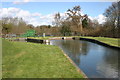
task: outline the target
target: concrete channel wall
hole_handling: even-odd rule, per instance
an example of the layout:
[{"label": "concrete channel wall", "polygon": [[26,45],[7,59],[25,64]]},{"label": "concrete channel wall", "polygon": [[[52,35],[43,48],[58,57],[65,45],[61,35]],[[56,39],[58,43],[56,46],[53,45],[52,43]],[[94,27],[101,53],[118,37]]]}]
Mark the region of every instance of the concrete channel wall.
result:
[{"label": "concrete channel wall", "polygon": [[103,46],[115,49],[120,50],[120,47],[110,45],[99,41],[94,39],[82,38],[79,39],[82,40],[83,40],[95,43],[100,45],[104,45]]},{"label": "concrete channel wall", "polygon": [[50,38],[50,40],[62,40],[60,39],[65,40],[70,40],[74,37],[52,37],[54,38]]},{"label": "concrete channel wall", "polygon": [[63,53],[63,54],[70,62],[71,63],[75,66],[78,72],[85,78],[87,79],[85,80],[90,80],[86,78],[88,78],[84,72],[78,67],[68,55],[59,47]]},{"label": "concrete channel wall", "polygon": [[[110,45],[99,41],[94,39],[85,38],[75,37],[56,37],[49,39],[52,40],[73,40],[71,39],[76,40],[83,40],[87,41],[98,44],[104,46],[115,49],[120,49],[120,47]],[[26,41],[28,42],[41,43],[49,43],[51,41],[47,40],[35,39],[33,39],[27,38]]]},{"label": "concrete channel wall", "polygon": [[120,47],[110,45],[100,41],[93,39],[86,38],[74,37],[62,37],[59,39],[67,40],[71,39],[76,40],[83,40],[87,41],[101,45],[107,47],[115,49],[120,50]]},{"label": "concrete channel wall", "polygon": [[43,43],[44,41],[45,40],[35,39],[27,38],[26,41],[28,42],[39,43]]},{"label": "concrete channel wall", "polygon": [[48,40],[36,39],[27,38],[26,41],[28,42],[39,43],[43,44],[41,43],[50,43],[50,41]]}]

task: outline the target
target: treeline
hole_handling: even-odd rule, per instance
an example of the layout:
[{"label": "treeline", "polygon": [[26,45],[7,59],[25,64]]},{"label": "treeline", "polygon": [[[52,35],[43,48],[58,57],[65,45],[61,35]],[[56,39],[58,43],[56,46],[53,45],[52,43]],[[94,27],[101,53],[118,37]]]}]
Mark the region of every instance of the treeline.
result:
[{"label": "treeline", "polygon": [[3,17],[1,21],[0,19],[1,26],[0,27],[2,33],[0,34],[4,37],[8,34],[17,34],[15,35],[19,36],[27,32],[27,30],[35,30],[36,32],[36,36],[39,35],[43,35],[41,34],[46,33],[46,35],[53,35],[57,36],[57,34],[56,33],[60,31],[58,31],[59,29],[53,26],[49,25],[44,25],[38,26],[36,27],[31,24],[27,24],[27,22],[26,22],[21,18],[19,18],[15,17],[16,18],[9,17],[4,17],[4,19]]},{"label": "treeline", "polygon": [[18,35],[23,33],[27,30],[33,28],[33,26],[29,24],[28,24],[21,18],[19,18],[15,17],[17,18],[8,17],[4,17],[4,19],[3,17],[1,21],[0,19],[0,21],[2,24],[2,33],[3,35],[10,34],[17,34]]},{"label": "treeline", "polygon": [[110,37],[116,37],[116,38],[120,37],[120,31],[119,33],[120,29],[120,1],[118,2],[111,3],[113,4],[107,8],[103,14],[106,18],[106,19],[105,23],[99,24],[98,20],[94,19],[95,20],[90,20],[87,15],[88,14],[83,15],[81,14],[81,10],[80,6],[76,6],[71,9],[68,9],[66,15],[67,13],[67,17],[65,18],[61,18],[60,13],[57,13],[54,18],[55,19],[54,22],[57,27],[61,27],[60,30],[61,34],[64,36],[72,36],[70,35],[77,36],[75,35],[80,36],[95,36]]},{"label": "treeline", "polygon": [[103,14],[105,17],[106,15],[106,22],[102,24],[99,24],[98,20],[94,19],[95,20],[91,20],[89,19],[87,14],[82,15],[81,12],[81,8],[80,6],[76,6],[71,9],[68,9],[65,14],[66,15],[65,17],[61,16],[61,14],[59,12],[55,14],[54,18],[53,25],[43,25],[35,27],[31,24],[27,24],[22,18],[15,18],[5,17],[0,20],[0,22],[2,26],[0,28],[2,30],[2,34],[4,35],[9,34],[17,34],[18,36],[25,33],[27,30],[32,29],[36,31],[36,35],[43,35],[41,34],[46,33],[46,35],[61,36],[96,36],[113,37],[120,37],[119,33],[120,29],[120,0],[119,2],[115,2],[110,6],[106,10]]},{"label": "treeline", "polygon": [[106,21],[103,25],[102,28],[101,26],[99,31],[98,29],[97,36],[100,35],[100,36],[113,37],[119,37],[120,39],[120,1],[118,2],[116,2],[112,3],[112,5],[108,7],[104,13],[103,13],[105,17],[106,15]]}]

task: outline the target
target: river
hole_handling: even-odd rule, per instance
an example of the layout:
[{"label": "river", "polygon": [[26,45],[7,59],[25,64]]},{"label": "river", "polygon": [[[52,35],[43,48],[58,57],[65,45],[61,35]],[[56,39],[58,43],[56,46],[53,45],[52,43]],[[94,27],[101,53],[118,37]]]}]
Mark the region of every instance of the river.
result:
[{"label": "river", "polygon": [[52,45],[56,45],[60,47],[75,63],[88,77],[89,78],[118,78],[118,73],[120,70],[118,68],[118,50],[106,47],[93,43],[87,41],[77,40],[51,40],[50,43]]}]

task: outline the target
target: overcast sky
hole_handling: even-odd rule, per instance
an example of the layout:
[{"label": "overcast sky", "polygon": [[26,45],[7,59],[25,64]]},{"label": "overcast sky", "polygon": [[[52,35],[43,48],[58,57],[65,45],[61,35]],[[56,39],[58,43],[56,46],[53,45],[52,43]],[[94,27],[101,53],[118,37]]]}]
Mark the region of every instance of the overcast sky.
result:
[{"label": "overcast sky", "polygon": [[62,16],[66,16],[64,14],[67,10],[68,9],[73,7],[77,5],[80,5],[81,7],[81,13],[84,14],[88,14],[89,18],[94,19],[98,19],[99,23],[103,23],[105,20],[105,16],[104,18],[103,14],[105,10],[106,9],[113,3],[111,2],[29,2],[29,0],[25,0],[22,2],[17,1],[9,2],[2,2],[2,8],[0,9],[0,13],[3,15],[0,15],[0,19],[2,17],[10,17],[8,16],[15,17],[22,17],[27,23],[32,24],[35,26],[40,25],[45,25],[52,24],[52,23],[55,13],[60,12]]}]

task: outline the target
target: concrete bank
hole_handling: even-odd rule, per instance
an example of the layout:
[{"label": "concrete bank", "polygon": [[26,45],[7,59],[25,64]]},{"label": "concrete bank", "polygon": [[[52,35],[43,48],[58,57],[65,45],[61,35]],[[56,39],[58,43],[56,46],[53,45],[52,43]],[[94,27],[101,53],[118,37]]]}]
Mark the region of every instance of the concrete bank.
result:
[{"label": "concrete bank", "polygon": [[78,39],[83,40],[95,43],[100,45],[104,45],[103,46],[115,49],[119,50],[120,48],[120,47],[110,45],[100,41],[94,39],[84,38],[80,38]]},{"label": "concrete bank", "polygon": [[48,40],[37,39],[33,39],[27,38],[26,41],[28,42],[41,43],[49,43],[51,39],[52,40],[73,40],[71,39],[76,40],[83,40],[95,43],[101,45],[111,48],[116,49],[120,49],[120,47],[110,45],[106,43],[102,42],[98,40],[86,38],[76,37],[53,37],[55,38],[51,38]]},{"label": "concrete bank", "polygon": [[27,38],[26,41],[28,42],[39,43],[43,44],[41,43],[50,43],[50,41],[48,40],[36,39]]},{"label": "concrete bank", "polygon": [[72,40],[73,37],[53,37],[55,38],[50,38],[50,40]]},{"label": "concrete bank", "polygon": [[[88,78],[84,72],[77,66],[67,54],[59,47],[62,51],[64,55],[65,57],[66,55],[66,57],[70,62],[71,63],[75,66],[77,70],[84,78]],[[85,79],[88,80],[90,79]]]}]

